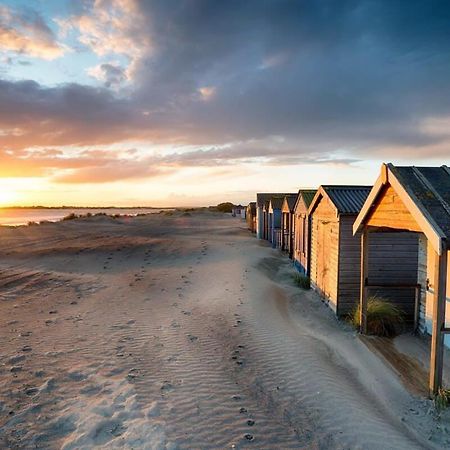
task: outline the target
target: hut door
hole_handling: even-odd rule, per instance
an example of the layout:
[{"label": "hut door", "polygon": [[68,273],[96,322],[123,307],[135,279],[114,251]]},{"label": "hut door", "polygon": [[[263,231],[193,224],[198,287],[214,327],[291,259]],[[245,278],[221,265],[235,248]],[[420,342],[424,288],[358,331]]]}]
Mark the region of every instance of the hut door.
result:
[{"label": "hut door", "polygon": [[328,275],[329,264],[328,260],[330,256],[331,237],[330,234],[330,223],[326,221],[318,221],[318,248],[317,274],[319,283],[318,284],[320,289],[326,297],[330,297],[329,274]]}]

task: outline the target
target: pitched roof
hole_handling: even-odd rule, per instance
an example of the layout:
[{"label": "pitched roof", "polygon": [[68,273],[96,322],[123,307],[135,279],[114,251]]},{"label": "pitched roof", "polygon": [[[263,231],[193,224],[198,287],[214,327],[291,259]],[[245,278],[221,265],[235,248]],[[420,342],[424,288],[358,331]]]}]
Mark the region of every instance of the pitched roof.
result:
[{"label": "pitched roof", "polygon": [[271,197],[270,202],[270,204],[269,209],[270,207],[273,209],[281,209],[285,196],[285,194],[283,197],[275,196]]},{"label": "pitched roof", "polygon": [[256,212],[256,202],[250,202],[247,207],[247,210],[251,212],[251,214],[255,214]]},{"label": "pitched roof", "polygon": [[406,189],[410,195],[414,197],[420,208],[433,219],[436,224],[442,231],[448,241],[450,241],[450,168],[446,166],[436,167],[396,167],[390,164],[389,168],[399,181]]},{"label": "pitched roof", "polygon": [[405,205],[422,228],[424,233],[431,242],[436,251],[440,254],[444,248],[450,249],[450,168],[446,166],[434,167],[396,166],[389,164],[382,164],[381,173],[354,224],[354,234],[359,230],[378,196],[386,184],[390,184],[401,198]]},{"label": "pitched roof", "polygon": [[298,192],[296,201],[294,206],[294,210],[296,210],[299,202],[301,198],[308,209],[317,191],[316,189],[300,189]]},{"label": "pitched roof", "polygon": [[321,185],[309,207],[309,214],[313,211],[317,205],[318,202],[323,195],[327,195],[336,208],[339,214],[358,214],[365,202],[371,190],[371,186],[339,185]]},{"label": "pitched roof", "polygon": [[290,195],[286,195],[283,200],[283,207],[286,202],[290,212],[293,212],[295,205],[297,200],[298,194],[288,194]]},{"label": "pitched roof", "polygon": [[257,193],[256,196],[257,198],[256,203],[257,207],[263,207],[266,201],[271,201],[269,200],[273,197],[280,197],[284,198],[285,195],[289,195],[290,194],[282,193]]}]

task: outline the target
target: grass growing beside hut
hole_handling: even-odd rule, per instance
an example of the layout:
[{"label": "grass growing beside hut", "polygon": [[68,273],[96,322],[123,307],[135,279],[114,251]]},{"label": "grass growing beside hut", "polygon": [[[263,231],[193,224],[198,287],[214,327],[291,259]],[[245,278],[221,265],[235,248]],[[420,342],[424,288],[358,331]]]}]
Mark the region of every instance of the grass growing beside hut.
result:
[{"label": "grass growing beside hut", "polygon": [[[375,296],[370,296],[367,301],[367,328],[368,334],[379,336],[392,337],[398,334],[399,328],[403,325],[404,319],[402,311],[397,307],[384,298]],[[360,307],[358,305],[351,315],[350,319],[355,328],[359,328],[360,324]]]},{"label": "grass growing beside hut", "polygon": [[434,399],[434,403],[437,410],[441,411],[449,407],[450,405],[450,389],[440,388]]},{"label": "grass growing beside hut", "polygon": [[297,273],[293,275],[293,279],[296,285],[301,288],[307,290],[311,289],[310,288],[310,278],[305,275],[298,273]]}]

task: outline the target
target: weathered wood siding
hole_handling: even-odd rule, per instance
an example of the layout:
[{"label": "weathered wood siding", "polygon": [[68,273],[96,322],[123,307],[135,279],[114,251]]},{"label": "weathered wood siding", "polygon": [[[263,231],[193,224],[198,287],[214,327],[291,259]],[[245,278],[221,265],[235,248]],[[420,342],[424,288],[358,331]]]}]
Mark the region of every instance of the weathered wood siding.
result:
[{"label": "weathered wood siding", "polygon": [[[368,234],[369,246],[368,244],[369,263],[368,282],[372,285],[391,284],[404,285],[409,284],[413,285],[417,284],[418,257],[418,234],[406,232],[373,232]],[[338,296],[338,316],[349,314],[359,302],[360,285],[361,233],[353,236],[352,227],[356,216],[350,215],[340,217],[340,230]],[[414,317],[415,293],[415,288],[402,289],[373,287],[369,289],[369,295],[377,295],[385,298],[396,304],[405,312],[407,320],[412,321]]]},{"label": "weathered wood siding", "polygon": [[329,306],[337,313],[337,294],[338,290],[337,285],[339,242],[339,222],[337,217],[335,208],[327,198],[322,198],[313,213],[311,219],[311,272],[310,274],[312,287],[322,295],[329,302]]},{"label": "weathered wood siding", "polygon": [[[428,289],[426,292],[426,296],[425,313],[423,318],[425,331],[429,334],[431,334],[432,328],[432,320],[434,301],[434,276],[435,264],[434,266],[435,251],[429,241],[427,243],[427,269]],[[446,305],[446,326],[450,328],[450,264],[448,264],[447,273]],[[445,345],[450,347],[450,335],[445,335]],[[448,261],[450,261],[450,250],[447,254]]]},{"label": "weathered wood siding", "polygon": [[421,232],[422,231],[415,220],[398,195],[392,187],[388,186],[379,197],[375,204],[369,217],[366,223],[368,226],[385,227]]},{"label": "weathered wood siding", "polygon": [[[344,215],[340,217],[339,254],[338,299],[338,308],[337,313],[340,317],[351,312],[359,300],[360,286],[360,265],[361,243],[360,233],[354,236],[352,228],[356,215]],[[370,246],[369,248],[369,256],[370,254]]]},{"label": "weathered wood siding", "polygon": [[426,332],[426,314],[427,292],[428,284],[427,280],[428,276],[427,271],[427,261],[428,245],[428,241],[426,237],[423,233],[419,233],[418,248],[418,271],[417,282],[421,285],[420,298],[419,326],[419,330],[422,334]]},{"label": "weathered wood siding", "polygon": [[305,274],[309,275],[309,266],[310,244],[311,237],[310,236],[310,228],[306,205],[301,198],[293,216],[293,260],[297,267]]},{"label": "weathered wood siding", "polygon": [[[369,234],[369,284],[383,284],[414,285],[418,284],[419,243],[419,233],[401,232],[375,232]],[[398,306],[405,314],[405,319],[412,324],[414,317],[415,295],[416,289],[413,287],[404,289],[382,288],[373,288],[369,289],[369,294],[380,296],[387,299]]]}]

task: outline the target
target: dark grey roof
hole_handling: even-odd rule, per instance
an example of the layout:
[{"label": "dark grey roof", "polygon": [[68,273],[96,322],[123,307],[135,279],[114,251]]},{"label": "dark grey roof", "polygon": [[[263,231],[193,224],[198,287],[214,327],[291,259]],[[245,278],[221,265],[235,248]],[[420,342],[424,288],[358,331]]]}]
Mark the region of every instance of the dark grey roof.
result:
[{"label": "dark grey roof", "polygon": [[263,207],[266,201],[271,201],[269,200],[273,197],[279,197],[284,198],[285,195],[289,195],[290,194],[282,193],[257,193],[256,195],[257,199],[256,201],[257,207]]},{"label": "dark grey roof", "polygon": [[388,167],[416,203],[418,207],[428,215],[442,231],[445,234],[448,247],[450,239],[450,168],[446,166],[436,167],[394,166],[390,163]]},{"label": "dark grey roof", "polygon": [[284,199],[285,196],[281,197],[276,196],[272,197],[271,197],[270,201],[273,209],[281,209]]},{"label": "dark grey roof", "polygon": [[305,189],[300,189],[302,190],[299,190],[298,196],[301,196],[303,199],[307,208],[309,207],[317,191],[316,189],[309,190]]},{"label": "dark grey roof", "polygon": [[354,186],[350,185],[346,186],[334,185],[323,185],[322,187],[325,191],[337,209],[340,214],[358,214],[365,202],[372,188],[371,186]]},{"label": "dark grey roof", "polygon": [[[297,200],[298,194],[290,194],[285,196],[285,200],[287,201],[288,207],[290,212],[293,212]],[[284,203],[284,200],[283,201]]]}]

